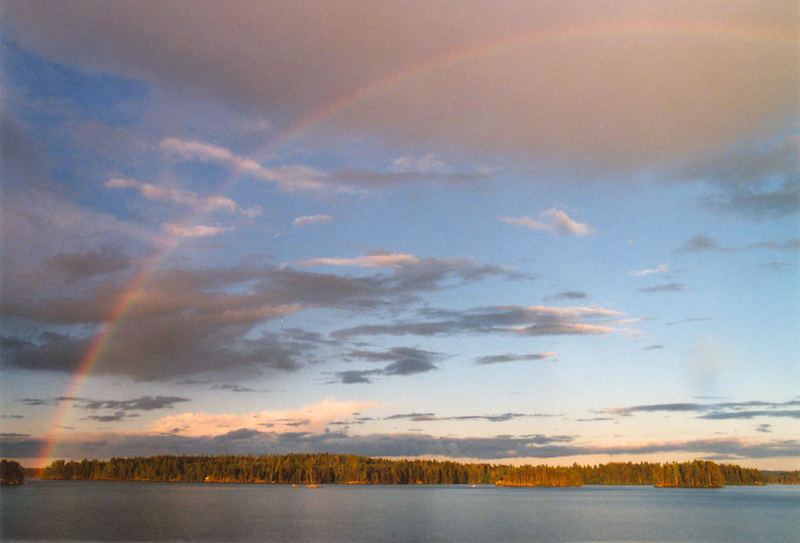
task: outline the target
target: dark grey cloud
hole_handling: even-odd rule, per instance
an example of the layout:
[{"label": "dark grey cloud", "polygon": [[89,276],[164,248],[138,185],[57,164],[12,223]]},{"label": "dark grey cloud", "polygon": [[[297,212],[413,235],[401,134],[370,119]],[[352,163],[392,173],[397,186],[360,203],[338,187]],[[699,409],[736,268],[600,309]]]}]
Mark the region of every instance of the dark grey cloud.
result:
[{"label": "dark grey cloud", "polygon": [[438,369],[435,362],[444,357],[441,353],[406,347],[396,347],[382,352],[376,351],[352,350],[346,355],[350,359],[359,359],[374,362],[383,362],[390,361],[391,363],[380,369],[360,370],[349,370],[333,373],[343,384],[370,383],[373,376],[404,376],[427,372]]},{"label": "dark grey cloud", "polygon": [[754,410],[732,411],[716,411],[698,416],[698,418],[715,420],[736,419],[751,419],[757,417],[765,417],[776,418],[785,417],[789,418],[800,419],[800,410],[787,410],[771,409],[769,410]]},{"label": "dark grey cloud", "polygon": [[[365,275],[342,275],[299,270],[289,267],[241,268],[169,269],[153,274],[127,307],[124,318],[117,322],[94,372],[125,375],[138,380],[152,380],[223,371],[229,373],[265,370],[293,371],[316,360],[316,352],[334,344],[317,333],[294,329],[252,337],[253,328],[278,317],[308,308],[330,307],[363,314],[372,310],[396,311],[418,301],[423,293],[494,277],[517,278],[521,276],[500,266],[479,264],[467,258],[422,258],[388,271],[370,271]],[[99,282],[82,287],[42,290],[32,284],[8,293],[0,310],[5,318],[23,320],[45,331],[31,337],[5,333],[3,366],[20,369],[74,372],[92,341],[86,330],[102,325],[128,287],[116,278],[99,277]],[[97,260],[103,252],[63,256],[57,261],[73,271],[82,269],[84,262]],[[416,369],[406,362],[393,366],[389,371],[403,375]]]},{"label": "dark grey cloud", "polygon": [[644,348],[644,350],[657,350],[662,349],[665,347],[664,346],[659,344],[655,344]]},{"label": "dark grey cloud", "polygon": [[[450,458],[507,459],[526,457],[543,459],[579,455],[630,455],[683,452],[699,455],[729,455],[736,458],[772,458],[800,456],[800,440],[776,440],[757,443],[728,438],[649,443],[635,445],[601,446],[580,443],[574,436],[537,434],[526,436],[463,437],[455,438],[422,434],[376,434],[360,436],[337,432],[318,434],[304,432],[276,433],[242,429],[213,437],[187,437],[174,434],[154,435],[109,434],[91,437],[63,438],[54,453],[61,458],[109,458],[115,456],[147,456],[161,454],[191,455],[246,454],[272,454],[318,452],[394,457],[438,456]],[[0,437],[0,455],[16,458],[36,458],[44,443],[43,439],[27,437]]]},{"label": "dark grey cloud", "polygon": [[477,183],[489,179],[484,174],[430,172],[411,171],[393,172],[380,172],[356,168],[346,168],[330,173],[320,180],[326,184],[342,187],[363,187],[374,188],[389,187],[399,185],[418,184],[441,183],[456,184]]},{"label": "dark grey cloud", "polygon": [[118,411],[114,413],[106,415],[91,415],[84,418],[88,420],[93,420],[99,422],[116,422],[121,421],[128,418],[133,418],[141,416],[136,413],[130,413],[123,411]]},{"label": "dark grey cloud", "polygon": [[396,414],[385,417],[384,421],[385,420],[407,419],[414,420],[430,420],[435,417],[435,413],[421,413],[413,412],[411,413],[404,413]]},{"label": "dark grey cloud", "polygon": [[376,370],[350,370],[335,372],[335,376],[339,378],[343,384],[366,384],[371,383],[370,376],[378,375],[382,374],[382,370]]},{"label": "dark grey cloud", "polygon": [[705,404],[695,403],[675,403],[640,405],[628,407],[605,409],[603,413],[625,416],[630,416],[635,413],[648,412],[687,412],[696,414],[696,418],[716,420],[739,419],[751,419],[757,417],[800,418],[800,410],[787,408],[800,406],[800,400],[793,400],[785,402],[770,402],[760,401],[738,402],[721,402]]},{"label": "dark grey cloud", "polygon": [[124,411],[146,411],[175,408],[175,404],[189,401],[188,398],[173,396],[162,396],[144,396],[129,400],[82,400],[79,406],[85,409],[93,410],[104,409],[114,409]]},{"label": "dark grey cloud", "polygon": [[235,384],[218,384],[211,387],[212,390],[224,390],[237,393],[242,392],[254,392],[255,390],[251,388]]},{"label": "dark grey cloud", "polygon": [[643,287],[636,290],[643,292],[650,293],[671,292],[675,292],[682,291],[686,290],[686,285],[683,283],[672,282],[674,283],[667,283],[653,286],[649,287]]},{"label": "dark grey cloud", "polygon": [[703,234],[698,234],[692,238],[678,250],[685,252],[701,252],[705,251],[724,252],[736,252],[757,250],[761,249],[780,250],[796,250],[800,249],[800,238],[790,239],[784,242],[775,242],[771,241],[755,243],[737,247],[726,247],[721,245],[718,241]]},{"label": "dark grey cloud", "polygon": [[483,365],[519,361],[526,361],[539,360],[554,357],[556,353],[548,352],[547,353],[521,354],[508,353],[500,355],[491,355],[479,357],[475,359],[476,364]]},{"label": "dark grey cloud", "polygon": [[5,419],[24,419],[25,417],[21,415],[15,414],[0,414],[0,418]]},{"label": "dark grey cloud", "polygon": [[505,422],[510,420],[526,418],[535,418],[552,417],[556,415],[544,414],[534,414],[514,413],[510,412],[499,414],[473,415],[445,416],[437,416],[433,413],[404,413],[388,416],[383,420],[390,420],[405,419],[418,422],[450,421],[485,420],[491,422]]},{"label": "dark grey cloud", "polygon": [[[129,412],[140,411],[149,411],[174,408],[176,404],[191,401],[187,398],[175,396],[151,396],[147,395],[127,400],[101,400],[76,397],[34,398],[25,398],[17,400],[28,406],[49,406],[58,405],[65,402],[70,402],[76,407],[90,411],[107,410],[113,410],[115,415],[133,416]],[[100,420],[97,415],[88,417],[95,420]]]},{"label": "dark grey cloud", "polygon": [[800,139],[797,134],[787,134],[764,145],[749,145],[734,149],[725,154],[684,166],[677,175],[684,179],[703,182],[714,188],[714,192],[700,199],[701,205],[714,210],[726,212],[757,220],[786,216],[800,212]]},{"label": "dark grey cloud", "polygon": [[383,369],[382,374],[387,375],[409,375],[426,372],[438,369],[437,366],[426,360],[410,359],[405,359],[394,362],[390,364]]},{"label": "dark grey cloud", "polygon": [[528,336],[565,335],[593,335],[611,333],[616,319],[620,318],[620,313],[596,307],[570,307],[564,308],[540,306],[496,306],[471,309],[461,312],[445,310],[423,310],[418,313],[418,318],[412,321],[399,321],[386,325],[366,325],[338,330],[331,333],[333,337],[341,340],[364,335],[413,335],[428,336],[464,333],[507,333]]},{"label": "dark grey cloud", "polygon": [[584,299],[589,296],[584,292],[576,291],[564,291],[559,293],[548,296],[544,299],[549,300],[563,299],[568,300]]},{"label": "dark grey cloud", "polygon": [[770,433],[772,432],[770,424],[760,424],[756,427],[756,431],[764,433]]},{"label": "dark grey cloud", "polygon": [[129,270],[131,265],[131,259],[116,249],[109,247],[105,247],[98,251],[76,252],[61,253],[46,259],[44,265],[62,277],[63,281],[70,284],[82,280],[119,271]]}]

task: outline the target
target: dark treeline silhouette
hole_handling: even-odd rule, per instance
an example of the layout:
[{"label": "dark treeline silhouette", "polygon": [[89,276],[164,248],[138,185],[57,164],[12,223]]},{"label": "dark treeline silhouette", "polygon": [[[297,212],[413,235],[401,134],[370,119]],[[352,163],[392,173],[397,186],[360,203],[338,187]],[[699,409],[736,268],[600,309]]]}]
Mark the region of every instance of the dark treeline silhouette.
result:
[{"label": "dark treeline silhouette", "polygon": [[8,486],[20,484],[24,481],[24,470],[18,462],[2,459],[0,462],[0,485],[4,486]]},{"label": "dark treeline silhouette", "polygon": [[680,463],[614,463],[585,466],[575,464],[569,467],[538,465],[515,466],[427,460],[393,460],[352,455],[337,455],[322,453],[250,456],[168,456],[113,458],[109,460],[55,461],[41,471],[42,479],[150,481],[309,484],[492,484],[511,486],[646,485],[665,487],[719,487],[725,485],[744,485],[767,484],[768,476],[756,469],[699,460]]}]

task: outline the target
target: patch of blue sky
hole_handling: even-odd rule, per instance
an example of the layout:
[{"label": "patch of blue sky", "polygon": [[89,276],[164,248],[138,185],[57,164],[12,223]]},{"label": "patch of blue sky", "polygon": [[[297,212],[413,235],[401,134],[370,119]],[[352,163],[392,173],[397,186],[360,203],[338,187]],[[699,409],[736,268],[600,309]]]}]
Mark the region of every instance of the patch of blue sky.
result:
[{"label": "patch of blue sky", "polygon": [[74,108],[84,118],[97,120],[107,125],[127,125],[137,123],[148,92],[148,86],[140,81],[117,75],[83,71],[58,63],[49,61],[33,53],[19,47],[11,40],[3,39],[2,43],[3,53],[4,75],[11,84],[24,89],[27,99],[35,103],[42,101],[54,104],[61,103]]}]

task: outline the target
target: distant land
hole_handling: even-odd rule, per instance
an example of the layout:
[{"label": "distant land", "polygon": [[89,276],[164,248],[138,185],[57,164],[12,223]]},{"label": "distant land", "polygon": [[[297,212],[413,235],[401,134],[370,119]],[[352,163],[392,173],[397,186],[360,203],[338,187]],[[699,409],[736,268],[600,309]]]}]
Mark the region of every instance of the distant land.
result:
[{"label": "distant land", "polygon": [[715,488],[730,485],[800,484],[800,471],[772,472],[703,460],[678,463],[612,463],[582,466],[577,464],[567,467],[540,465],[517,466],[430,460],[391,459],[321,453],[251,456],[162,456],[73,461],[56,460],[35,474],[42,479],[63,480],[93,480],[177,482],[295,484],[315,485],[328,484],[492,484],[500,486],[539,487],[558,487],[592,485],[650,485],[658,487]]}]

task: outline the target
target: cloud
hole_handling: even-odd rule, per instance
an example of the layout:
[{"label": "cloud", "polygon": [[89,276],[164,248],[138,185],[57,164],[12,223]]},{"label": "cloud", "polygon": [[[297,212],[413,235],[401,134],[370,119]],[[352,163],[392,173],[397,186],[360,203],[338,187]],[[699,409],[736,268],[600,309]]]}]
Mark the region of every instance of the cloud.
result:
[{"label": "cloud", "polygon": [[655,344],[644,348],[644,350],[654,350],[663,349],[664,347],[664,346],[659,344]]},{"label": "cloud", "polygon": [[377,252],[362,256],[353,258],[321,258],[307,259],[297,263],[302,266],[317,266],[321,265],[334,266],[347,266],[369,268],[400,268],[411,265],[416,265],[420,263],[420,258],[413,255],[405,254],[392,254],[381,252]]},{"label": "cloud", "polygon": [[556,357],[556,352],[544,352],[546,353],[526,354],[516,354],[508,353],[500,355],[492,355],[479,357],[475,359],[477,365],[483,365],[519,361],[541,360],[547,358]]},{"label": "cloud", "polygon": [[[51,59],[86,70],[142,79],[159,90],[183,92],[246,109],[282,112],[286,127],[314,125],[324,140],[366,133],[397,148],[455,149],[486,157],[509,155],[543,163],[620,173],[685,157],[706,155],[752,134],[764,133],[795,115],[797,85],[794,2],[759,2],[757,11],[738,5],[619,3],[604,4],[548,2],[536,5],[504,3],[503,8],[470,1],[454,19],[449,3],[315,5],[306,9],[242,2],[212,5],[188,14],[181,3],[110,5],[106,2],[61,5],[15,2],[4,9],[4,32],[23,47]],[[716,68],[713,83],[708,80],[708,65]]]},{"label": "cloud", "polygon": [[399,157],[392,160],[392,167],[399,171],[409,172],[414,171],[425,173],[440,172],[444,171],[446,167],[445,163],[433,153],[429,153],[426,155],[418,158],[412,157]]},{"label": "cloud", "polygon": [[100,275],[105,275],[130,269],[132,260],[117,249],[107,246],[97,251],[73,252],[66,252],[60,253],[46,259],[45,266],[59,275],[65,282],[70,284]]},{"label": "cloud", "polygon": [[366,325],[337,330],[331,334],[334,338],[341,339],[364,335],[416,335],[423,336],[446,335],[464,333],[508,333],[527,336],[568,335],[592,335],[607,334],[618,330],[613,327],[621,313],[599,307],[497,306],[495,307],[477,308],[460,312],[442,310],[421,312],[420,317],[436,316],[436,320],[424,320],[402,321],[386,325]]},{"label": "cloud", "polygon": [[714,420],[743,419],[747,420],[757,417],[800,418],[800,410],[786,408],[800,406],[800,401],[793,400],[785,402],[768,402],[760,401],[738,402],[721,402],[708,404],[686,403],[653,404],[607,409],[602,412],[609,414],[627,416],[641,412],[681,412],[696,413],[696,418]]},{"label": "cloud", "polygon": [[238,414],[183,413],[157,419],[150,424],[149,428],[152,432],[194,437],[205,436],[220,436],[235,430],[246,430],[259,431],[266,425],[275,432],[304,431],[318,434],[323,432],[331,421],[337,420],[376,406],[376,402],[343,402],[327,399],[320,402],[304,406],[294,410],[278,411],[263,411],[254,413]]},{"label": "cloud", "polygon": [[121,401],[117,400],[82,400],[79,405],[82,408],[91,410],[106,409],[111,409],[125,411],[146,411],[175,408],[175,404],[189,401],[189,399],[175,396],[144,396],[134,399]]},{"label": "cloud", "polygon": [[573,220],[563,211],[556,208],[554,208],[541,212],[540,217],[544,220],[538,220],[528,217],[511,217],[501,216],[497,218],[501,221],[510,224],[524,227],[535,230],[543,230],[555,233],[559,235],[584,236],[593,234],[594,230],[586,224],[580,223]]},{"label": "cloud", "polygon": [[93,420],[99,422],[118,422],[128,418],[135,418],[140,416],[135,413],[128,413],[124,411],[118,411],[114,413],[106,415],[91,415],[83,418],[89,420]]},{"label": "cloud", "polygon": [[168,234],[178,237],[186,237],[190,238],[211,236],[232,231],[233,227],[221,227],[201,225],[188,226],[172,224],[164,224],[163,227]]},{"label": "cloud", "polygon": [[643,287],[636,290],[643,292],[650,293],[671,292],[675,292],[682,291],[686,290],[686,285],[682,283],[668,283],[657,285],[650,287]]},{"label": "cloud", "polygon": [[127,400],[103,400],[75,397],[37,398],[25,398],[18,401],[28,406],[57,406],[68,403],[73,407],[90,411],[110,411],[103,414],[94,414],[86,416],[83,420],[91,420],[99,422],[118,422],[130,418],[135,418],[140,416],[139,412],[167,409],[174,409],[177,404],[190,401],[189,399],[175,396],[162,396],[144,396]]},{"label": "cloud", "polygon": [[[383,457],[440,457],[458,459],[504,460],[522,458],[550,459],[586,455],[636,455],[686,452],[695,455],[726,455],[730,458],[780,458],[800,456],[800,442],[792,440],[752,441],[727,438],[666,441],[611,445],[582,443],[572,436],[535,434],[527,436],[455,437],[410,433],[354,435],[338,432],[315,433],[302,431],[268,432],[245,428],[214,435],[183,435],[179,433],[147,434],[124,434],[102,433],[66,436],[59,442],[56,455],[67,458],[101,458],[143,456],[162,454],[185,455],[250,454],[257,455],[272,454],[327,452],[333,454],[353,454]],[[45,443],[42,439],[31,437],[0,437],[0,455],[15,458],[36,458]]]},{"label": "cloud", "polygon": [[[139,380],[171,378],[216,371],[237,372],[259,370],[294,371],[313,361],[317,351],[330,345],[330,340],[298,330],[256,335],[251,332],[257,325],[309,308],[333,307],[363,314],[389,306],[399,309],[418,301],[422,293],[463,285],[491,277],[516,278],[520,275],[501,266],[480,264],[466,258],[443,259],[410,257],[405,259],[388,256],[383,264],[396,263],[400,266],[356,277],[297,270],[290,267],[252,267],[163,269],[152,273],[128,300],[124,318],[115,324],[114,331],[94,369],[97,373],[124,374]],[[98,334],[127,287],[124,281],[112,276],[88,288],[72,291],[35,288],[35,283],[8,292],[0,309],[5,318],[24,319],[43,332],[29,334],[5,334],[4,368],[74,372],[90,345],[93,331]],[[374,253],[363,263],[374,264],[383,257]],[[400,364],[389,371],[403,373],[411,369]]]},{"label": "cloud", "polygon": [[443,416],[437,416],[433,413],[402,413],[385,417],[384,420],[391,420],[406,419],[415,422],[455,421],[483,420],[491,422],[504,422],[517,419],[551,417],[555,415],[543,414],[505,413],[499,414],[477,415]]},{"label": "cloud", "polygon": [[407,347],[396,347],[383,352],[356,350],[348,352],[347,357],[353,359],[359,359],[374,362],[392,362],[381,369],[363,370],[354,370],[334,372],[343,384],[364,383],[371,383],[370,377],[379,375],[392,376],[406,376],[431,371],[439,368],[433,363],[443,357],[440,353]]},{"label": "cloud", "polygon": [[655,268],[647,269],[636,270],[632,270],[628,273],[637,277],[641,277],[649,275],[664,273],[669,270],[669,266],[665,264],[661,264]]},{"label": "cloud", "polygon": [[119,189],[134,188],[145,198],[149,200],[162,201],[204,211],[224,210],[231,213],[238,213],[251,218],[260,214],[262,210],[259,206],[243,208],[227,197],[217,196],[202,197],[194,192],[158,186],[132,179],[122,178],[112,178],[105,183],[106,188]]},{"label": "cloud", "polygon": [[218,384],[211,387],[212,390],[224,390],[237,393],[244,392],[254,392],[255,390],[251,388],[235,384]]},{"label": "cloud", "polygon": [[329,215],[314,215],[312,216],[302,216],[298,217],[293,220],[293,225],[297,227],[302,227],[315,224],[319,224],[336,221],[337,217]]},{"label": "cloud", "polygon": [[547,297],[546,300],[557,299],[565,299],[569,300],[584,299],[588,297],[587,293],[576,291],[564,291]]},{"label": "cloud", "polygon": [[671,326],[679,324],[708,321],[709,320],[713,320],[709,317],[690,317],[692,318],[687,318],[676,321],[665,323],[666,326]]},{"label": "cloud", "polygon": [[759,220],[782,217],[800,212],[800,178],[796,177],[800,168],[800,136],[795,133],[787,133],[764,144],[736,147],[721,155],[694,162],[679,169],[674,175],[679,179],[703,182],[714,188],[715,192],[700,198],[701,205],[714,210],[736,214],[743,217]]},{"label": "cloud", "polygon": [[461,183],[484,179],[486,175],[469,173],[448,173],[428,171],[407,171],[381,172],[355,168],[344,168],[330,172],[302,165],[278,166],[264,166],[252,159],[236,155],[227,148],[195,141],[185,141],[174,138],[168,138],[160,142],[160,148],[184,160],[196,160],[223,164],[241,175],[247,175],[273,183],[283,192],[332,190],[346,192],[352,192],[361,188],[377,188],[401,184],[438,182]]},{"label": "cloud", "polygon": [[739,247],[724,247],[718,241],[703,234],[698,234],[681,247],[679,250],[683,252],[701,252],[705,251],[724,252],[731,252],[748,251],[764,249],[779,250],[796,250],[800,249],[800,238],[790,239],[784,242],[774,242],[770,241],[750,244]]}]

